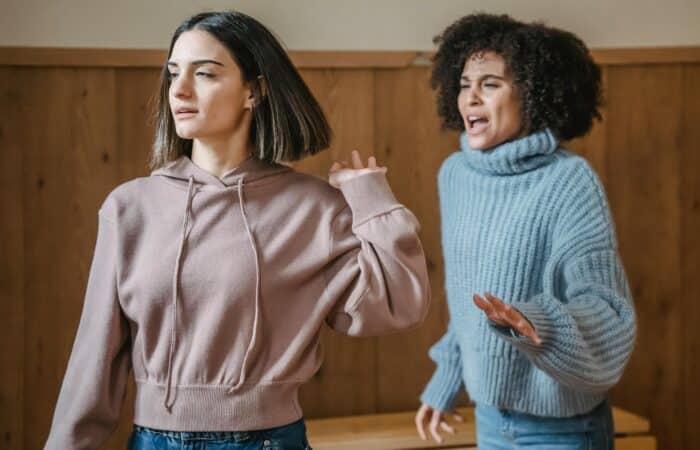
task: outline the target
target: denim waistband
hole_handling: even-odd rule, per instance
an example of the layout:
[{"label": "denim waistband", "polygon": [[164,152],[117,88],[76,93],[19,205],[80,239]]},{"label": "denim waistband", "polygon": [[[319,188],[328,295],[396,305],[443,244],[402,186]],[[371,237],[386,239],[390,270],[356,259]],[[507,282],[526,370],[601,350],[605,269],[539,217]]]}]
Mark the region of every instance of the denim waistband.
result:
[{"label": "denim waistband", "polygon": [[280,431],[297,427],[305,427],[303,418],[284,426],[260,430],[238,431],[178,431],[160,430],[136,425],[132,426],[135,433],[154,434],[184,442],[201,441],[221,441],[226,440],[236,442],[244,442],[256,439],[257,435],[266,434],[276,431]]}]

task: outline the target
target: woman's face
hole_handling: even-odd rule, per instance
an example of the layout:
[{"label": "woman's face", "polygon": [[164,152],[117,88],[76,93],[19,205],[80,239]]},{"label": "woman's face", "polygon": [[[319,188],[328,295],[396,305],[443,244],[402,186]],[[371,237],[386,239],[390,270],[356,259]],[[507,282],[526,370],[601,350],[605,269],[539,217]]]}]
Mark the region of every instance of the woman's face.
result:
[{"label": "woman's face", "polygon": [[171,81],[169,92],[169,103],[178,136],[184,139],[227,139],[241,129],[242,124],[249,127],[250,117],[245,122],[246,116],[250,116],[253,104],[253,99],[249,84],[244,81],[240,69],[225,46],[209,33],[201,30],[191,30],[181,34],[176,41],[167,65]]},{"label": "woman's face", "polygon": [[512,140],[525,134],[521,108],[521,101],[511,76],[506,73],[505,62],[501,56],[493,52],[475,53],[466,60],[460,80],[460,91],[458,97],[458,107],[466,129],[469,145],[473,149],[486,150],[508,141]]}]

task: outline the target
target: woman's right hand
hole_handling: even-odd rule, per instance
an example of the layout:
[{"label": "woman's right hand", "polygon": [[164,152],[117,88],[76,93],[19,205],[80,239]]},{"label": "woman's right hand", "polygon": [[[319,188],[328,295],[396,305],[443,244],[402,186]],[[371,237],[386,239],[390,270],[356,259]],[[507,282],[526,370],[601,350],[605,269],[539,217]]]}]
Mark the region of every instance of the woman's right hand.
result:
[{"label": "woman's right hand", "polygon": [[[427,404],[422,403],[415,417],[415,423],[418,433],[422,440],[427,440],[425,428],[427,423],[430,434],[437,443],[442,443],[443,439],[439,432],[438,428],[450,434],[455,434],[454,428],[449,424],[445,420],[446,413],[435,409]],[[454,412],[450,414],[455,421],[459,422],[463,422],[463,417],[459,414]]]}]

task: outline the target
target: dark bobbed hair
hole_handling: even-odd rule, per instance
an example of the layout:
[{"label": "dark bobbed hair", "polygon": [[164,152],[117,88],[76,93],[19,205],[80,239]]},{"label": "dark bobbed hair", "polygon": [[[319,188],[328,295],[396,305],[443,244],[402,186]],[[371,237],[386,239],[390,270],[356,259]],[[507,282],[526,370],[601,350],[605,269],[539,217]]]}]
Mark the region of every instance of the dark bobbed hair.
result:
[{"label": "dark bobbed hair", "polygon": [[[240,68],[244,81],[250,83],[256,98],[251,129],[251,140],[254,146],[254,157],[269,162],[294,161],[328,148],[331,140],[331,131],[322,109],[292,63],[279,41],[266,27],[252,17],[236,11],[200,13],[188,18],[177,28],[172,37],[168,53],[168,60],[175,43],[182,33],[192,30],[201,30],[209,33],[224,45]],[[166,62],[161,70],[160,88],[155,111],[156,132],[150,160],[151,169],[156,169],[183,155],[191,156],[192,140],[180,138],[176,133],[174,122],[169,106],[168,92],[171,84]]]},{"label": "dark bobbed hair", "polygon": [[460,88],[460,80],[465,61],[473,55],[483,52],[494,52],[504,59],[507,72],[512,76],[520,96],[524,122],[527,130],[531,133],[549,128],[558,139],[567,140],[584,135],[591,129],[594,119],[601,119],[599,108],[602,102],[600,69],[593,60],[585,44],[575,34],[538,23],[524,23],[507,16],[480,13],[462,17],[433,39],[440,46],[433,58],[431,85],[437,92],[437,108],[444,128],[464,131],[464,124],[456,103]]}]

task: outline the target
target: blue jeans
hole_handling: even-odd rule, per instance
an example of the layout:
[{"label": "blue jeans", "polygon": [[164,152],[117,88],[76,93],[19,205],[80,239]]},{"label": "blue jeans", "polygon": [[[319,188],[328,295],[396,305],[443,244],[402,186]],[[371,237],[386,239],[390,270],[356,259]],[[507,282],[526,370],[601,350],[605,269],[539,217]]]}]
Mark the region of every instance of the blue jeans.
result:
[{"label": "blue jeans", "polygon": [[228,432],[183,432],[156,430],[135,425],[128,444],[128,450],[285,450],[311,450],[307,440],[305,422],[301,419],[288,425],[264,430]]},{"label": "blue jeans", "polygon": [[540,417],[518,412],[498,409],[490,406],[477,404],[475,413],[476,417],[477,443],[480,450],[530,449],[555,450],[612,450],[614,446],[614,435],[611,406],[607,400],[588,413],[567,418]]}]

